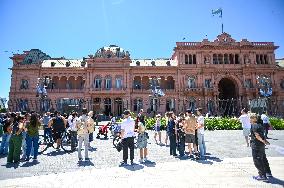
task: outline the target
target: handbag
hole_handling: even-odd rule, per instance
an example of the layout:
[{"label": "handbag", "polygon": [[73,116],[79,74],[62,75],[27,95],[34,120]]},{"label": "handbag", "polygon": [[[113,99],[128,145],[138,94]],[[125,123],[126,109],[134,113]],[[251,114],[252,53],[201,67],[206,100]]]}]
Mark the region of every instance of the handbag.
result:
[{"label": "handbag", "polygon": [[121,140],[119,143],[118,141],[118,144],[116,146],[117,151],[119,152],[123,149],[123,145]]}]

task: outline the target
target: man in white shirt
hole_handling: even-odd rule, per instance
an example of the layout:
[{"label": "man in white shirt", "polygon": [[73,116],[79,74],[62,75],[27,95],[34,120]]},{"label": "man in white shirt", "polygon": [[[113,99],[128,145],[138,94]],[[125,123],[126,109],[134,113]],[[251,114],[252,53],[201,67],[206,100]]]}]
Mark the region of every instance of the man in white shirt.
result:
[{"label": "man in white shirt", "polygon": [[248,114],[246,113],[248,113],[247,109],[243,108],[245,109],[242,109],[241,114],[242,114],[239,118],[240,121],[242,125],[243,130],[243,134],[245,138],[247,146],[248,148],[249,146],[249,136],[251,127],[250,118]]},{"label": "man in white shirt", "polygon": [[135,122],[131,117],[130,112],[129,110],[125,110],[123,114],[124,114],[124,119],[121,124],[121,136],[123,147],[123,160],[120,165],[121,166],[123,166],[127,164],[128,154],[128,147],[130,150],[130,157],[131,165],[133,165],[134,153],[134,136]]},{"label": "man in white shirt", "polygon": [[271,124],[270,123],[268,116],[266,115],[266,111],[264,111],[261,116],[261,120],[263,121],[263,125],[264,133],[265,138],[269,138],[267,137],[269,128]]},{"label": "man in white shirt", "polygon": [[196,126],[197,131],[198,143],[200,154],[200,158],[201,160],[205,160],[206,148],[204,138],[204,116],[202,116],[202,110],[203,109],[199,108],[197,110],[197,128]]}]

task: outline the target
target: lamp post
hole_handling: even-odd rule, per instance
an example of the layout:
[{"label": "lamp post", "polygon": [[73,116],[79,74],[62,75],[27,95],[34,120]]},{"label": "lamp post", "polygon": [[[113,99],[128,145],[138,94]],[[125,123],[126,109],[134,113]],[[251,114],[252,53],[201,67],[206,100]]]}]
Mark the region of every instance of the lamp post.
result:
[{"label": "lamp post", "polygon": [[[264,103],[265,103],[262,107],[262,112],[266,110],[264,110],[265,107],[267,112],[268,110],[268,101],[270,96],[272,96],[272,90],[271,81],[270,77],[264,75],[258,76],[257,77],[257,84],[259,88],[260,101],[262,96],[262,99],[264,99]],[[258,106],[258,114],[259,112],[259,108],[262,106]]]},{"label": "lamp post", "polygon": [[[46,89],[50,83],[51,82],[51,78],[50,78],[46,76],[41,78],[38,78],[37,82],[36,91],[36,97],[38,98],[39,102],[39,111],[42,112],[46,109],[46,105],[48,94]],[[49,104],[50,105],[49,103],[47,108],[49,108]]]},{"label": "lamp post", "polygon": [[151,76],[150,80],[151,94],[149,96],[150,101],[150,105],[153,105],[153,109],[152,109],[154,113],[154,115],[155,115],[158,109],[158,106],[160,106],[160,103],[159,98],[165,95],[163,91],[161,90],[160,85],[159,83],[161,79],[160,77],[158,78],[154,77],[153,79]]}]

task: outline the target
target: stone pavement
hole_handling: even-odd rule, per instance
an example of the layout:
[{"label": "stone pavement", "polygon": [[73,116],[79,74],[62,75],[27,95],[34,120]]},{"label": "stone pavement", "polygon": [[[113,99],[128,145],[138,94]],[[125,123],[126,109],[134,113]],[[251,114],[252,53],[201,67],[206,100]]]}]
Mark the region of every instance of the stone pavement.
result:
[{"label": "stone pavement", "polygon": [[[284,179],[284,131],[271,131],[269,135],[272,139],[270,139],[271,145],[267,147],[266,153],[269,158],[272,171],[275,178],[271,180],[272,183],[257,182],[252,180],[252,176],[257,174],[251,158],[251,149],[244,146],[244,139],[241,131],[206,131],[205,138],[208,154],[207,161],[199,162],[188,159],[182,160],[169,156],[169,148],[165,146],[154,145],[153,132],[149,131],[150,136],[149,153],[149,157],[150,162],[142,165],[138,164],[133,166],[121,167],[117,167],[122,158],[122,152],[118,153],[112,146],[112,140],[95,139],[94,148],[89,153],[91,160],[78,163],[77,152],[67,154],[62,151],[51,150],[47,153],[38,157],[38,162],[33,161],[29,162],[23,162],[18,165],[6,166],[6,158],[0,158],[0,187],[68,187],[94,187],[110,187],[127,185],[127,187],[202,187],[282,187]],[[137,164],[138,157],[138,151],[136,150],[135,155]]]},{"label": "stone pavement", "polygon": [[79,170],[72,172],[29,177],[5,180],[0,182],[2,188],[11,187],[93,187],[164,187],[209,187],[207,188],[216,187],[264,187],[283,187],[284,183],[284,175],[283,171],[284,167],[284,160],[280,157],[268,158],[273,172],[274,178],[271,178],[269,183],[261,182],[252,179],[252,176],[255,175],[255,170],[251,158],[225,159],[221,162],[218,162],[209,160],[204,162],[186,161],[170,162],[160,163],[150,162],[142,164],[136,164],[132,166],[106,168],[98,169],[94,168],[87,170]]}]

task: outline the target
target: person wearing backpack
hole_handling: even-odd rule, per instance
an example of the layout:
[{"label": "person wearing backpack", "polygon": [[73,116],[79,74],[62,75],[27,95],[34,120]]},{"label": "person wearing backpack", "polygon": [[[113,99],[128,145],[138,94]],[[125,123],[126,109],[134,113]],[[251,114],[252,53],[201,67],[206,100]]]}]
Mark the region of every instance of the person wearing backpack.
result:
[{"label": "person wearing backpack", "polygon": [[54,136],[54,140],[55,140],[57,144],[57,148],[55,149],[59,149],[59,148],[61,144],[61,139],[62,135],[65,130],[66,126],[66,121],[64,117],[63,119],[62,115],[61,117],[58,111],[55,111],[54,114],[55,118],[54,116],[49,122],[48,128],[52,127],[52,131]]},{"label": "person wearing backpack", "polygon": [[78,140],[78,157],[80,162],[82,160],[82,156],[81,151],[83,141],[84,141],[85,151],[85,160],[89,160],[88,154],[89,140],[88,126],[88,122],[87,109],[85,108],[82,109],[82,114],[77,120],[76,124],[77,128]]}]

